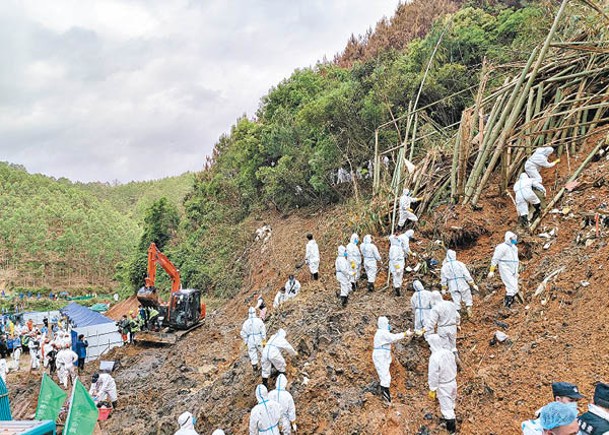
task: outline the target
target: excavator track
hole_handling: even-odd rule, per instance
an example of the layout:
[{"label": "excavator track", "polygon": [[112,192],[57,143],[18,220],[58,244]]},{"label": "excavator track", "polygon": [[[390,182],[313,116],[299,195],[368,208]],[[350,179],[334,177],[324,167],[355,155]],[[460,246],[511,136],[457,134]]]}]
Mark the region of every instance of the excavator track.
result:
[{"label": "excavator track", "polygon": [[136,343],[149,344],[163,344],[172,345],[174,344],[185,335],[198,328],[204,324],[204,320],[201,320],[189,328],[184,330],[174,330],[170,328],[166,328],[161,331],[145,331],[136,333],[134,340]]}]

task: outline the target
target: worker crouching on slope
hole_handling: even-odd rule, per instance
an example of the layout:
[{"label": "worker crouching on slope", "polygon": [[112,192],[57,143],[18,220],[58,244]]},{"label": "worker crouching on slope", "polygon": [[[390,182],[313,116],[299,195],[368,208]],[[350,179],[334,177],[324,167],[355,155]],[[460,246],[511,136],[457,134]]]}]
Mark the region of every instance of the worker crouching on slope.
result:
[{"label": "worker crouching on slope", "polygon": [[474,282],[468,269],[462,262],[458,261],[454,250],[448,250],[441,271],[441,283],[443,294],[448,289],[450,293],[458,311],[461,311],[461,301],[465,304],[468,317],[472,316],[473,297],[472,299],[471,287],[477,291],[478,287]]},{"label": "worker crouching on slope", "polygon": [[379,377],[382,395],[384,400],[390,404],[391,400],[390,388],[391,380],[390,367],[392,360],[391,352],[393,343],[406,337],[412,336],[411,330],[395,334],[390,332],[391,328],[387,317],[381,315],[377,322],[377,330],[374,337],[374,346],[372,356],[374,365]]},{"label": "worker crouching on slope", "polygon": [[284,350],[292,356],[297,356],[297,353],[286,338],[286,331],[283,329],[279,329],[277,333],[273,335],[263,349],[261,361],[262,367],[262,382],[264,386],[268,386],[268,379],[270,376],[273,365],[279,373],[285,375],[286,369],[286,363],[281,351]]},{"label": "worker crouching on slope", "polygon": [[514,185],[515,199],[517,211],[519,218],[519,224],[524,228],[528,228],[530,222],[528,218],[529,212],[529,204],[533,206],[534,212],[531,218],[531,223],[541,215],[541,202],[538,196],[535,194],[534,189],[541,192],[545,198],[546,191],[542,184],[536,180],[531,179],[526,173],[522,173],[519,178],[519,179]]},{"label": "worker crouching on slope", "polygon": [[256,316],[256,311],[254,307],[250,307],[248,310],[248,319],[243,323],[240,335],[244,341],[248,351],[248,354],[255,373],[258,369],[258,353],[262,353],[263,347],[263,343],[266,339],[266,328],[264,322]]},{"label": "worker crouching on slope", "polygon": [[442,339],[436,334],[430,334],[427,338],[430,347],[431,353],[429,360],[428,369],[429,398],[432,400],[438,400],[443,418],[446,422],[446,427],[449,433],[454,434],[456,431],[456,425],[455,406],[457,394],[457,384],[456,379],[457,371],[457,367],[455,355],[450,351],[443,347]]},{"label": "worker crouching on slope", "polygon": [[490,270],[488,274],[488,278],[492,278],[497,267],[499,268],[499,273],[506,290],[506,295],[504,301],[505,308],[511,308],[515,298],[518,293],[519,265],[519,261],[517,243],[517,235],[509,231],[505,233],[504,242],[496,247],[492,258]]}]

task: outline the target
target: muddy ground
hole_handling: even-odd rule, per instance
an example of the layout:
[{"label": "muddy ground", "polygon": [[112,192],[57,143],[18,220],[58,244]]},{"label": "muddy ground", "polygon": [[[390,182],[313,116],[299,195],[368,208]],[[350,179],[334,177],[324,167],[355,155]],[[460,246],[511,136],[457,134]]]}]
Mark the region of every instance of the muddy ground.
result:
[{"label": "muddy ground", "polygon": [[[371,360],[372,342],[378,315],[388,315],[395,331],[411,328],[410,289],[397,298],[387,288],[370,293],[361,288],[353,294],[346,309],[339,307],[333,268],[337,244],[347,244],[351,231],[342,218],[344,210],[336,208],[313,214],[267,215],[252,223],[252,231],[264,221],[270,223],[274,231],[267,243],[255,242],[249,253],[250,274],[241,293],[208,316],[205,326],[188,335],[175,346],[164,348],[129,347],[112,352],[120,366],[114,375],[119,389],[119,409],[100,428],[105,434],[174,434],[178,414],[189,409],[197,418],[197,430],[204,435],[221,426],[228,434],[246,434],[250,408],[255,405],[254,389],[260,378],[252,369],[239,333],[254,291],[261,288],[270,306],[277,289],[293,271],[304,286],[299,297],[267,320],[269,335],[282,326],[299,354],[298,358],[287,358],[289,386],[296,402],[300,434],[427,434],[446,433],[438,427],[439,407],[427,399],[427,346],[419,340],[406,340],[394,346],[392,370],[393,407],[384,407],[379,395],[377,377]],[[434,243],[434,235],[456,244],[459,259],[469,265],[481,290],[474,297],[474,318],[464,322],[457,341],[464,367],[458,376],[459,392],[457,414],[461,434],[518,435],[520,422],[532,416],[535,410],[551,400],[550,383],[561,380],[576,383],[589,399],[598,380],[609,381],[609,295],[606,288],[609,277],[609,228],[599,225],[598,237],[594,226],[582,227],[588,213],[609,202],[609,161],[603,160],[591,164],[580,178],[584,186],[566,195],[557,207],[566,213],[547,214],[540,229],[531,235],[521,230],[522,287],[527,301],[508,312],[502,308],[503,289],[498,279],[485,279],[494,246],[502,242],[504,231],[517,229],[515,208],[507,195],[498,195],[495,187],[489,188],[481,202],[482,210],[443,207],[431,217],[423,217],[413,249],[424,258],[444,259],[442,248]],[[22,416],[34,410],[39,380],[21,374],[8,374],[12,402]],[[293,266],[303,259],[306,232],[315,233],[322,256],[321,281],[311,281],[306,267],[298,270]],[[573,171],[586,155],[582,153],[543,173],[550,199],[569,176],[568,162]],[[405,285],[418,277],[428,286],[439,284],[439,275],[433,271],[424,275],[413,273],[405,277]],[[561,267],[566,267],[538,297],[532,295],[546,275]],[[489,342],[497,329],[509,334],[509,342],[492,346]],[[389,246],[385,236],[375,236],[385,262]],[[557,230],[547,250],[543,247],[549,242],[537,234]],[[381,272],[377,283],[386,283],[386,272]],[[583,399],[579,409],[584,412],[587,402]]]}]

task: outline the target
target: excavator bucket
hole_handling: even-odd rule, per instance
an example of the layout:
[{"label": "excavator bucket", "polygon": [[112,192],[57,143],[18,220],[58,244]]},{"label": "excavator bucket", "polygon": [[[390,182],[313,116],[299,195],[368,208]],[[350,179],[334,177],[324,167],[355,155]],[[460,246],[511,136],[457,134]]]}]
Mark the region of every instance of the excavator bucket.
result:
[{"label": "excavator bucket", "polygon": [[145,307],[155,307],[155,308],[159,306],[159,297],[156,288],[152,287],[148,288],[147,287],[143,287],[138,290],[137,297],[138,301]]},{"label": "excavator bucket", "polygon": [[135,334],[134,340],[138,343],[159,344],[165,344],[172,345],[176,343],[179,337],[179,336],[174,333],[160,332],[148,331],[144,331]]}]

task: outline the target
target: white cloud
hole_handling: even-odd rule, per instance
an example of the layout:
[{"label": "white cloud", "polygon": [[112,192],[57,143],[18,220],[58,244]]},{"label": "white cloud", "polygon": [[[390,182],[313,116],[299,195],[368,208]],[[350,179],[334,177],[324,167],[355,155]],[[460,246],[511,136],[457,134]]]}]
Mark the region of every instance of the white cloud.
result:
[{"label": "white cloud", "polygon": [[218,137],[243,113],[253,114],[262,95],[297,68],[312,65],[326,55],[330,58],[343,48],[351,33],[362,33],[382,17],[392,15],[398,0],[293,0],[259,0],[242,2],[218,0],[106,0],[102,1],[86,0],[10,0],[0,3],[0,38],[3,42],[4,60],[0,66],[0,159],[24,165],[31,171],[83,181],[136,180],[155,178],[200,169]]}]

